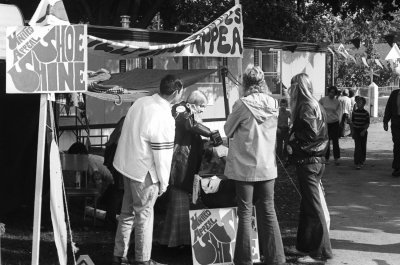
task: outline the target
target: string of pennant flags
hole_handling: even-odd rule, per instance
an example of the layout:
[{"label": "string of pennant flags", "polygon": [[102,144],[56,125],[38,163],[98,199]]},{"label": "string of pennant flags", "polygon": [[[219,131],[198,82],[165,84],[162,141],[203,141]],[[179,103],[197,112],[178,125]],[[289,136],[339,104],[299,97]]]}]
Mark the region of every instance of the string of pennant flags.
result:
[{"label": "string of pennant flags", "polygon": [[[332,45],[326,48],[330,51],[334,56],[341,57],[346,60],[354,62],[356,64],[363,65],[368,68],[373,68],[375,65],[382,69],[389,68],[394,69],[399,66],[400,56],[400,50],[396,43],[394,43],[393,39],[389,39],[389,35],[387,40],[385,36],[385,38],[390,46],[392,46],[391,50],[390,50],[385,59],[380,59],[376,58],[368,60],[366,56],[356,56],[349,53],[348,49],[341,43],[337,46]],[[353,39],[351,41],[358,50],[360,47],[360,39]]]}]

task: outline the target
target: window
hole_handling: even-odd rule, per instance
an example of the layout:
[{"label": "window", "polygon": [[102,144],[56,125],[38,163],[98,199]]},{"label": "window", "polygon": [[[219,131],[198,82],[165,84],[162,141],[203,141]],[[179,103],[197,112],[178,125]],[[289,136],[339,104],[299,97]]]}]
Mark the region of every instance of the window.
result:
[{"label": "window", "polygon": [[262,69],[264,72],[265,80],[272,94],[281,94],[281,59],[280,52],[278,51],[262,51],[261,64]]},{"label": "window", "polygon": [[126,62],[126,71],[130,71],[134,69],[146,69],[147,67],[147,58],[134,58],[132,59],[127,59]]},{"label": "window", "polygon": [[[222,58],[218,57],[189,57],[188,60],[188,69],[218,69],[222,64]],[[202,80],[199,81],[199,83],[221,83],[222,81],[221,74],[220,76],[220,71],[217,71],[212,74],[211,74]]]}]

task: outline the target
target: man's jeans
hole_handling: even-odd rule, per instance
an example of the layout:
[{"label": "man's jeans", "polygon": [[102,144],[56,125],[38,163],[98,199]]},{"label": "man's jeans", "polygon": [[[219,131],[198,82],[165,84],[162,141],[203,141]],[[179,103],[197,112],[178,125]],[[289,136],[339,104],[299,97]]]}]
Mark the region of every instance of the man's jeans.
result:
[{"label": "man's jeans", "polygon": [[248,265],[253,264],[252,259],[252,248],[251,244],[252,222],[251,217],[252,215],[253,201],[255,198],[256,204],[256,210],[258,222],[258,229],[260,245],[265,258],[265,264],[284,264],[285,258],[280,230],[274,206],[274,184],[275,180],[269,180],[267,181],[249,182],[235,181],[238,205],[238,215],[239,219],[234,257],[234,265]]},{"label": "man's jeans", "polygon": [[121,213],[119,217],[119,221],[115,239],[114,256],[122,257],[126,257],[127,255],[131,233],[133,228],[135,229],[135,261],[146,261],[150,260],[152,247],[154,212],[153,210],[155,202],[158,196],[159,188],[158,183],[153,183],[149,174],[148,173],[143,184],[125,177],[124,178],[124,195],[122,204]]},{"label": "man's jeans", "polygon": [[392,134],[392,138],[394,145],[393,150],[394,158],[392,164],[392,168],[396,170],[400,170],[400,122],[393,124],[393,120],[392,122],[391,127]]}]

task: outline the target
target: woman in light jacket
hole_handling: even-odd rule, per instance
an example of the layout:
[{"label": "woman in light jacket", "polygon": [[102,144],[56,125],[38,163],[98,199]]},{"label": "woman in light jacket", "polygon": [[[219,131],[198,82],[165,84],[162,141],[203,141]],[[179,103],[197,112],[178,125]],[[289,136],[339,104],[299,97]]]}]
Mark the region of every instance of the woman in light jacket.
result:
[{"label": "woman in light jacket", "polygon": [[278,108],[278,102],[266,93],[268,88],[264,80],[264,74],[259,66],[251,66],[246,69],[243,78],[244,97],[236,101],[224,127],[227,137],[231,137],[225,170],[225,175],[230,179],[235,180],[237,197],[239,219],[234,258],[234,264],[252,264],[252,243],[251,245],[253,196],[256,202],[257,214],[259,220],[258,227],[261,248],[264,255],[266,264],[285,264],[285,259],[281,235],[274,205],[274,183],[277,176],[277,168],[275,154]]}]

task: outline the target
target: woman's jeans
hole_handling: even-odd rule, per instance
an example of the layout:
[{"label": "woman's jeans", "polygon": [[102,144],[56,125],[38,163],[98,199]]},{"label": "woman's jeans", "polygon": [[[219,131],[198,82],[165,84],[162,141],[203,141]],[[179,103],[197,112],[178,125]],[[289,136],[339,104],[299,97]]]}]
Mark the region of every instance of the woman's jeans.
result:
[{"label": "woman's jeans", "polygon": [[[329,140],[332,140],[333,150],[333,156],[335,160],[340,158],[339,136],[340,129],[339,122],[337,121],[338,122],[328,123],[328,132]],[[328,161],[329,160],[330,154],[330,142],[329,142],[327,151],[325,157]]]},{"label": "woman's jeans", "polygon": [[269,180],[267,181],[249,182],[235,181],[238,207],[238,215],[239,219],[234,257],[234,264],[238,265],[253,264],[252,259],[251,232],[252,234],[252,220],[253,196],[256,202],[256,212],[258,221],[258,231],[261,248],[264,255],[266,264],[281,264],[285,262],[285,258],[280,230],[274,206],[274,184],[275,180]]},{"label": "woman's jeans", "polygon": [[326,206],[325,200],[321,200],[323,197],[321,186],[321,179],[325,168],[325,164],[319,163],[311,164],[297,165],[296,170],[302,198],[301,199],[299,222],[297,234],[297,241],[296,248],[300,251],[308,253],[311,257],[318,258],[332,258],[332,252],[327,223],[327,218],[324,213],[323,207]]}]

